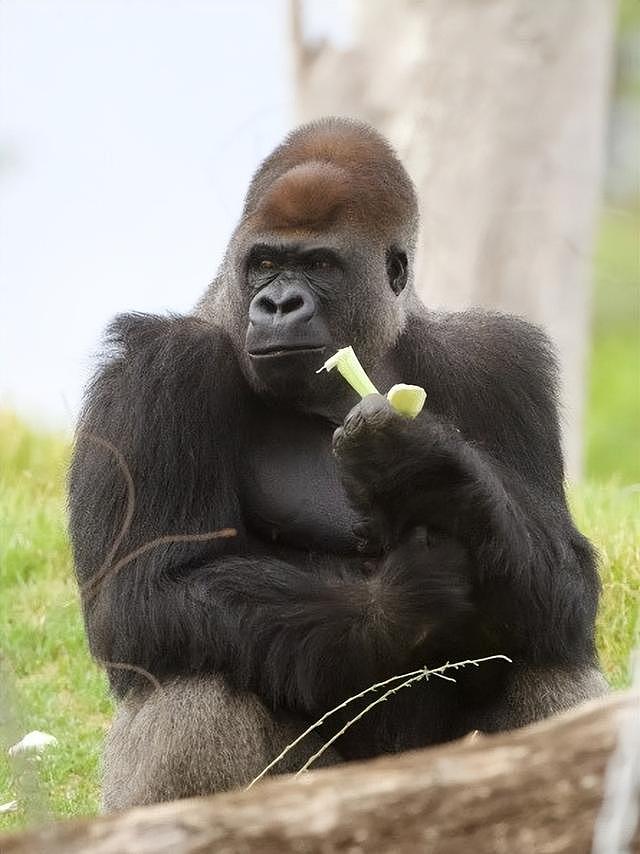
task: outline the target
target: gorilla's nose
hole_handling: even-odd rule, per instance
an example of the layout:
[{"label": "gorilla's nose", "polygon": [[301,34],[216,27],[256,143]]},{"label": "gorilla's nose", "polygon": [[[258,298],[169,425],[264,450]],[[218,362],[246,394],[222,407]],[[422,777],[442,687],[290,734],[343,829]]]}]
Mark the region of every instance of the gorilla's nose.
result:
[{"label": "gorilla's nose", "polygon": [[277,285],[269,286],[261,291],[252,299],[249,309],[249,318],[252,323],[258,325],[295,325],[309,321],[315,313],[315,303],[311,294],[303,287],[293,283],[288,283],[281,286]]}]

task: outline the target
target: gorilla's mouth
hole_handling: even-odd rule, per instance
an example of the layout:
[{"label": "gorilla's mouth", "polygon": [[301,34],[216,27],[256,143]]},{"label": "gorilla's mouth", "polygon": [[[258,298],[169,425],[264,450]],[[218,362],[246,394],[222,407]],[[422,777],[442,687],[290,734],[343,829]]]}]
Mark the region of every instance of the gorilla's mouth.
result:
[{"label": "gorilla's mouth", "polygon": [[319,354],[326,349],[324,345],[320,344],[307,344],[294,346],[281,344],[273,344],[262,348],[248,351],[249,358],[271,358],[291,355],[314,354]]}]

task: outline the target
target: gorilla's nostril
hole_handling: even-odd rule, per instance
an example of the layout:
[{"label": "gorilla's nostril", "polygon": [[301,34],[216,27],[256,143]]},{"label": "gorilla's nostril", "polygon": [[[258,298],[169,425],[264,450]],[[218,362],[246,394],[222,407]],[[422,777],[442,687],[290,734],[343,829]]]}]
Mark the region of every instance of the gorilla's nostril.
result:
[{"label": "gorilla's nostril", "polygon": [[297,310],[304,306],[304,301],[300,295],[293,295],[284,301],[281,306],[281,310],[283,314],[287,314],[292,313]]},{"label": "gorilla's nostril", "polygon": [[259,304],[266,314],[276,314],[278,309],[277,305],[271,298],[264,296],[260,300]]}]

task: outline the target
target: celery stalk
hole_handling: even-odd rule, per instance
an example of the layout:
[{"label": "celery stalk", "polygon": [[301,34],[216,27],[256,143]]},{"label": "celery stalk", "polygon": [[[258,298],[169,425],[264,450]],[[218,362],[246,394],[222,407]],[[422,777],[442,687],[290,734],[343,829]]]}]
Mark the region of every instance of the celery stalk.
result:
[{"label": "celery stalk", "polygon": [[357,393],[362,397],[371,394],[377,394],[378,392],[361,365],[351,346],[348,346],[339,350],[329,359],[325,363],[317,372],[318,373],[324,370],[330,371],[334,368],[337,368],[339,372]]},{"label": "celery stalk", "polygon": [[426,398],[426,392],[422,387],[400,383],[393,386],[387,393],[387,398],[391,406],[401,414],[414,419],[423,409]]},{"label": "celery stalk", "polygon": [[[355,354],[352,347],[348,346],[339,350],[331,357],[325,363],[317,372],[324,370],[330,371],[335,368],[361,397],[371,394],[378,394],[377,390],[367,375]],[[400,383],[393,386],[386,395],[391,406],[398,412],[406,417],[415,418],[421,411],[425,403],[426,393],[422,387]]]}]

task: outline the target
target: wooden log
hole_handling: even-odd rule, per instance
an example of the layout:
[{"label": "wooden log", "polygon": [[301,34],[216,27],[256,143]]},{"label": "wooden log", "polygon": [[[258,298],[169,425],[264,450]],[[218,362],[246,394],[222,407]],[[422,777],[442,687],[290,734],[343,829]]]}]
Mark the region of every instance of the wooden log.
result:
[{"label": "wooden log", "polygon": [[[622,725],[640,726],[640,694],[623,692],[590,703],[555,718],[509,734],[502,734],[310,773],[301,778],[285,777],[272,779],[245,792],[234,792],[129,810],[93,819],[63,823],[0,839],[1,854],[146,854],[187,854],[210,851],[220,854],[309,854],[313,852],[429,854],[508,854],[590,852],[594,826],[602,805],[606,767],[617,744]],[[640,850],[640,837],[636,827],[633,850]]]}]

